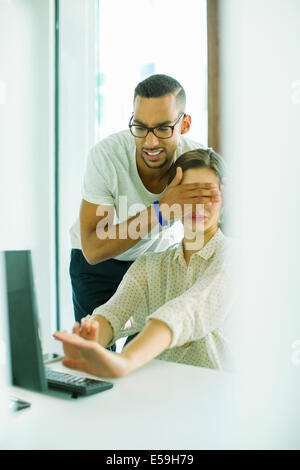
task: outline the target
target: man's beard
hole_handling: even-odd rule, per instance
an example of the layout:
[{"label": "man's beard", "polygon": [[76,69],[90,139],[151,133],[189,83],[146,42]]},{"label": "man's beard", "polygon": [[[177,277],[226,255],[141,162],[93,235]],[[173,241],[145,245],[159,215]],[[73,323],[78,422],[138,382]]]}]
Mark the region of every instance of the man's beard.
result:
[{"label": "man's beard", "polygon": [[141,155],[142,159],[147,167],[151,169],[160,169],[167,165],[171,159],[167,156],[165,159],[162,163],[157,166],[152,166],[148,160],[143,156],[143,153],[141,153]]}]

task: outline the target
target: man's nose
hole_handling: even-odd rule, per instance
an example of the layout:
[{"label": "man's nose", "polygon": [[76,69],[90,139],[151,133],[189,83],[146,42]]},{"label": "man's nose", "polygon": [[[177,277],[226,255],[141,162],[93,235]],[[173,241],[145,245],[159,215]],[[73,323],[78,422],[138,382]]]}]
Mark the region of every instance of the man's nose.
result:
[{"label": "man's nose", "polygon": [[158,146],[159,144],[159,139],[154,135],[153,131],[149,131],[148,134],[145,139],[145,146],[148,148],[153,148]]}]

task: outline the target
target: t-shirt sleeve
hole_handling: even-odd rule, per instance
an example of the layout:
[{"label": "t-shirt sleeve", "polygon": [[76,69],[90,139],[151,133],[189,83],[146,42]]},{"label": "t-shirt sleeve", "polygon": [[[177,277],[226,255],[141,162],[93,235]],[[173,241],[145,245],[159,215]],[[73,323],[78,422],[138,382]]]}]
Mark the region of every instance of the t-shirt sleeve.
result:
[{"label": "t-shirt sleeve", "polygon": [[114,170],[109,162],[104,150],[98,146],[97,149],[95,147],[90,150],[86,165],[82,188],[82,196],[84,200],[91,203],[101,205],[114,205],[114,197],[111,189],[113,185]]},{"label": "t-shirt sleeve", "polygon": [[147,320],[152,319],[158,319],[166,323],[173,333],[172,340],[169,348],[176,346],[181,346],[189,342],[200,340],[218,328],[222,327],[232,307],[233,302],[232,287],[232,280],[230,274],[230,268],[227,262],[216,259],[211,264],[202,276],[198,278],[191,288],[186,291],[181,295],[171,300],[147,317]]},{"label": "t-shirt sleeve", "polygon": [[114,336],[111,344],[117,339],[125,335],[123,333],[126,322],[133,316],[145,319],[149,312],[148,305],[148,286],[146,268],[146,256],[140,256],[130,267],[124,276],[116,292],[107,303],[98,307],[93,311],[93,315],[101,315],[109,321],[113,329]]}]

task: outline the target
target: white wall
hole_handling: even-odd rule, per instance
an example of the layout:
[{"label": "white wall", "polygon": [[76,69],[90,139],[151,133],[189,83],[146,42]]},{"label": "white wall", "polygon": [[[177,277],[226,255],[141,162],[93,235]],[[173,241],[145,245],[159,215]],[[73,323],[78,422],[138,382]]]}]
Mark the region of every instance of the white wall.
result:
[{"label": "white wall", "polygon": [[240,313],[243,323],[242,349],[241,354],[240,411],[237,441],[242,447],[267,448],[300,448],[300,366],[293,361],[293,343],[300,338],[300,299],[299,295],[300,261],[299,181],[300,165],[300,63],[299,59],[300,41],[300,0],[221,0],[220,23],[221,73],[222,87],[221,110],[221,135],[223,155],[232,162],[236,209],[235,227],[236,233],[242,236],[242,255],[240,269],[242,299]]},{"label": "white wall", "polygon": [[15,1],[4,0],[0,2],[0,153],[0,214],[1,218],[0,249],[32,249],[39,310],[42,321],[42,336],[46,343],[55,327],[54,317],[53,238],[53,168],[52,91],[53,59],[51,50],[53,25],[52,12],[52,0],[19,0]]}]

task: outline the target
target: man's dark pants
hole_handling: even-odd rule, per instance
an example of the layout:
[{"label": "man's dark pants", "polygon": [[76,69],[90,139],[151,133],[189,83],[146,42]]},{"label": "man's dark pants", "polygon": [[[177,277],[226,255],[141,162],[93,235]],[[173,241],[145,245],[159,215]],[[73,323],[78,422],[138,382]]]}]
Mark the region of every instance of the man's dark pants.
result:
[{"label": "man's dark pants", "polygon": [[102,262],[95,265],[90,265],[86,260],[81,250],[77,249],[72,249],[71,253],[70,268],[70,274],[72,286],[72,294],[75,316],[75,320],[79,322],[87,315],[91,315],[95,308],[107,302],[115,293],[123,277],[132,263],[131,261],[122,261],[111,259]]}]

